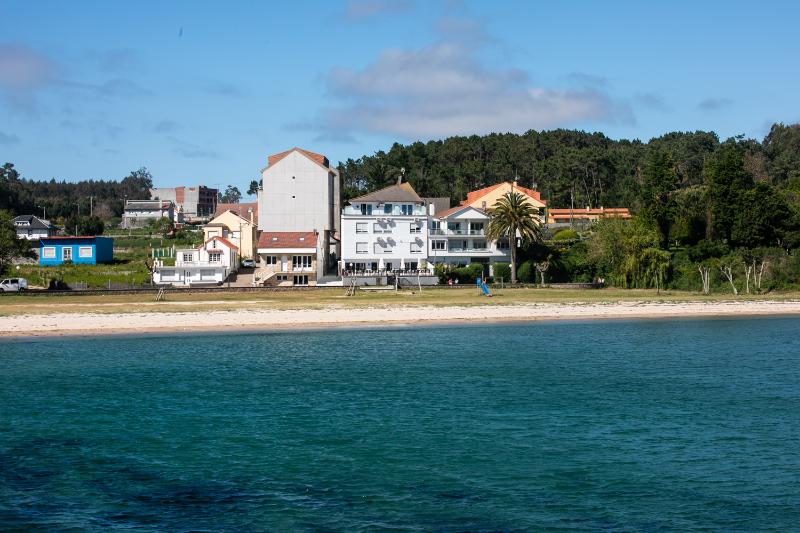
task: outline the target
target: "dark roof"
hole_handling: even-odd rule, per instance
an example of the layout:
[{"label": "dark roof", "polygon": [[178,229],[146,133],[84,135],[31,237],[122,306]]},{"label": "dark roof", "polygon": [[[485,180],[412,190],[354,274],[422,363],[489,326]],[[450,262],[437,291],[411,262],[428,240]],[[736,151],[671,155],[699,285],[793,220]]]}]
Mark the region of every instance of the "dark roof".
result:
[{"label": "dark roof", "polygon": [[434,205],[434,215],[437,215],[441,212],[448,210],[450,207],[450,197],[434,197],[432,198],[422,198],[422,200],[428,204]]},{"label": "dark roof", "polygon": [[360,202],[406,202],[423,203],[423,200],[417,194],[413,188],[409,183],[402,183],[398,185],[393,185],[353,199],[349,200],[349,203]]},{"label": "dark roof", "polygon": [[13,221],[15,226],[17,226],[17,222],[26,223],[28,225],[22,227],[33,229],[52,229],[52,226],[46,223],[34,215],[22,215],[14,218]]}]

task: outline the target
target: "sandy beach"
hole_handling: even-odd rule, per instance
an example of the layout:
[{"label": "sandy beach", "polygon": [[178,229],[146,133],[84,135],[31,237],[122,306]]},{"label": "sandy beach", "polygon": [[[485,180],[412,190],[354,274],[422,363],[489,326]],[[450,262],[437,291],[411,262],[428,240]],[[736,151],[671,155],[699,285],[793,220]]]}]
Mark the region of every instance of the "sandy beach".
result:
[{"label": "sandy beach", "polygon": [[665,318],[788,315],[800,314],[800,301],[766,301],[669,302],[549,303],[502,305],[441,306],[420,305],[361,307],[330,306],[312,309],[249,309],[172,312],[81,312],[0,316],[0,337],[35,337],[59,335],[88,335],[179,332],[191,331],[215,333],[238,330],[282,330],[288,328],[369,327],[422,323],[484,323],[488,321],[520,321],[643,318]]}]

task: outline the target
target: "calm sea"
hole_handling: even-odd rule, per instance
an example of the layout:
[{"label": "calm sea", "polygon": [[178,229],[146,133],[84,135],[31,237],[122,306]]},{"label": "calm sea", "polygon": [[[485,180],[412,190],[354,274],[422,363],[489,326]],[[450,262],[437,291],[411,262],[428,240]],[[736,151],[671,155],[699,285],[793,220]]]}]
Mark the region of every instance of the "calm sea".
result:
[{"label": "calm sea", "polygon": [[576,322],[186,336],[0,342],[0,529],[303,531],[534,531],[542,530],[631,531],[787,531],[800,529],[800,320],[794,318]]}]

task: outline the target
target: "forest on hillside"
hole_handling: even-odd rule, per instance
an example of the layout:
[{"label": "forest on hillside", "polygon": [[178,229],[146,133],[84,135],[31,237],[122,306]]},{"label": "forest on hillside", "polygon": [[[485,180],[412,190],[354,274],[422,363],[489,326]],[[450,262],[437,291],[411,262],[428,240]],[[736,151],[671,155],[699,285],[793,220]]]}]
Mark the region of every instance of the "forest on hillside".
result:
[{"label": "forest on hillside", "polygon": [[[721,141],[715,132],[672,132],[644,143],[637,140],[613,140],[600,133],[560,129],[540,132],[532,130],[520,135],[512,133],[450,138],[406,145],[396,143],[388,150],[341,162],[338,167],[343,180],[343,194],[346,199],[395,183],[403,168],[407,179],[421,196],[449,196],[454,203],[463,199],[468,191],[516,178],[521,185],[540,191],[551,207],[568,207],[573,200],[575,206],[642,208],[642,170],[649,153],[656,151],[669,152],[679,180],[675,189],[689,189],[706,184],[704,166],[709,157],[720,148]],[[800,176],[800,125],[775,124],[763,141],[736,138],[743,149],[746,168],[756,182],[779,187]]]}]

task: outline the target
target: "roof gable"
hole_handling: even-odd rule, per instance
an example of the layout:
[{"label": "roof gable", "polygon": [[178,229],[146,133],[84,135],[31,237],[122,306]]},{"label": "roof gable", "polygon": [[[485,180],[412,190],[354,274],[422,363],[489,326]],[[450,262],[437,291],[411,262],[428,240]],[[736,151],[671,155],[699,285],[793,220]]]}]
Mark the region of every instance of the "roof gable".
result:
[{"label": "roof gable", "polygon": [[219,242],[228,248],[234,250],[238,250],[238,247],[225,238],[217,236],[213,236],[202,244],[198,249],[205,249],[208,244],[213,241],[217,241]]},{"label": "roof gable", "polygon": [[301,155],[327,171],[338,175],[338,171],[335,169],[330,167],[330,162],[326,156],[302,149],[298,147],[291,148],[292,149],[279,153],[268,156],[268,166],[261,170],[263,172],[269,169],[282,160],[291,154],[295,152]]},{"label": "roof gable", "polygon": [[405,182],[404,183],[392,185],[356,198],[351,199],[348,203],[361,202],[376,202],[380,203],[393,202],[404,202],[423,203],[423,201],[409,183]]},{"label": "roof gable", "polygon": [[488,219],[489,215],[480,209],[467,205],[460,206],[457,206],[447,210],[439,214],[434,215],[435,218],[445,219],[458,219],[462,218],[471,219],[477,218],[484,219]]}]

